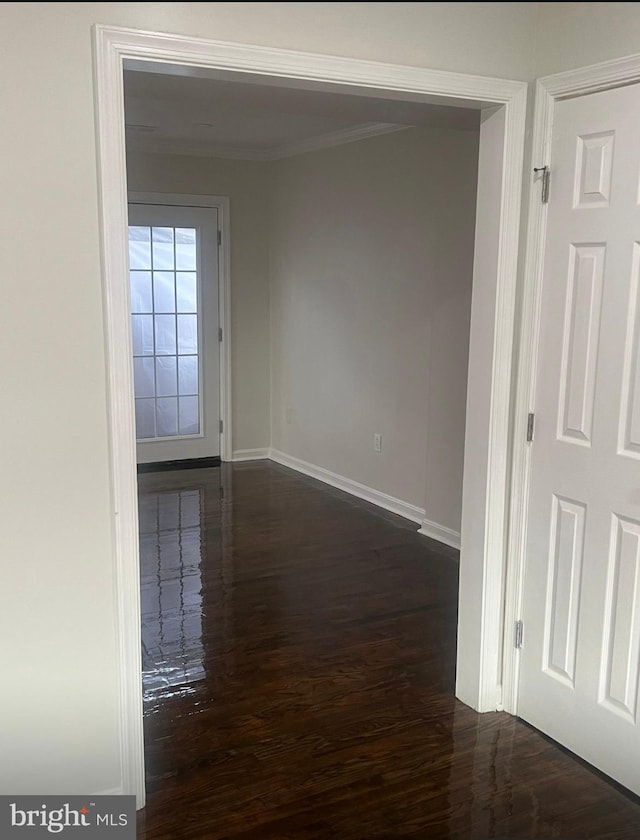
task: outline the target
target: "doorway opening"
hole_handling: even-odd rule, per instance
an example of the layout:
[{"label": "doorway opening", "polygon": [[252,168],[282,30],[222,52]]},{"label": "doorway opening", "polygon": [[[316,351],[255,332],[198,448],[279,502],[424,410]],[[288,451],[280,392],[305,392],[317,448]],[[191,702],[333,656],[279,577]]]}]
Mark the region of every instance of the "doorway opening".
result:
[{"label": "doorway opening", "polygon": [[509,455],[505,442],[511,438],[510,411],[512,380],[516,273],[526,90],[526,84],[323,57],[116,30],[96,28],[98,111],[101,173],[106,327],[108,346],[113,485],[115,510],[114,533],[118,608],[120,617],[122,786],[124,791],[136,793],[140,807],[144,802],[140,674],[140,622],[137,521],[129,301],[126,229],[126,194],[122,71],[127,62],[145,62],[148,68],[169,63],[177,75],[201,74],[263,83],[268,75],[270,82],[288,87],[357,93],[440,106],[459,106],[481,111],[477,213],[470,340],[470,357],[463,493],[457,695],[479,711],[510,705],[502,693],[501,659]]}]

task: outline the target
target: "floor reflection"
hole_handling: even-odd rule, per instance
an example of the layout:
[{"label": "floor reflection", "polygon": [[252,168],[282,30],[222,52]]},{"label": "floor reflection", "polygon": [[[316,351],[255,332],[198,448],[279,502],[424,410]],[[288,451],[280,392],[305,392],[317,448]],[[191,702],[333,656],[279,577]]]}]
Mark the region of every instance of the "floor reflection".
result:
[{"label": "floor reflection", "polygon": [[165,696],[181,692],[205,676],[202,634],[202,587],[201,568],[203,556],[202,489],[187,489],[167,492],[141,491],[139,502],[143,663],[143,685],[145,702],[153,701],[161,692]]}]

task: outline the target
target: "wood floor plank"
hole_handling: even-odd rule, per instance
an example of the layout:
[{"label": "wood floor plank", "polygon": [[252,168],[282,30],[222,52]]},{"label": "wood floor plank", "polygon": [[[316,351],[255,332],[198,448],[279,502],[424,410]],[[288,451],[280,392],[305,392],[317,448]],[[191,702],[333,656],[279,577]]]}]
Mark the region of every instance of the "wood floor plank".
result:
[{"label": "wood floor plank", "polygon": [[288,838],[380,838],[458,838],[462,840],[545,838],[632,840],[640,836],[640,803],[525,724],[505,714],[478,715],[454,698],[458,568],[456,551],[418,535],[412,523],[267,461],[196,470],[139,475],[147,807],[139,814],[138,835],[143,840],[284,840]]}]

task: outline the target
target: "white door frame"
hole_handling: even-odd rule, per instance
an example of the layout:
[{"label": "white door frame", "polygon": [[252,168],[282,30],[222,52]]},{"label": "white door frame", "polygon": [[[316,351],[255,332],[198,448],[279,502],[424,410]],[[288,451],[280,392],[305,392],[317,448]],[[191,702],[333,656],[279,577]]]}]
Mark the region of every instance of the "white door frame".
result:
[{"label": "white door frame", "polygon": [[[530,192],[525,269],[524,278],[514,425],[521,433],[513,448],[513,472],[507,570],[505,592],[505,627],[515,629],[515,622],[521,617],[525,588],[525,568],[531,448],[524,440],[528,414],[535,411],[536,362],[538,358],[544,253],[546,233],[547,205],[541,203],[540,184]],[[541,78],[537,81],[533,133],[532,167],[549,166],[555,103],[560,100],[640,82],[640,54]],[[503,693],[505,710],[517,714],[520,655],[514,648],[512,634],[507,632],[504,637],[503,670]],[[553,195],[553,172],[550,168],[550,194]]]},{"label": "white door frame", "polygon": [[114,540],[114,565],[120,681],[120,735],[122,792],[136,795],[139,808],[145,802],[141,688],[139,570],[133,396],[126,237],[127,213],[123,80],[123,63],[129,59],[233,73],[236,78],[279,77],[289,84],[327,90],[341,84],[427,102],[480,108],[493,126],[483,163],[482,130],[470,357],[482,359],[483,382],[474,381],[468,392],[465,464],[461,566],[460,615],[466,620],[458,626],[458,665],[457,696],[482,712],[500,707],[504,588],[510,468],[511,417],[518,252],[527,83],[396,65],[101,26],[94,27],[96,106],[101,219],[103,295],[105,322]]},{"label": "white door frame", "polygon": [[230,273],[230,202],[227,196],[198,195],[129,191],[127,202],[137,204],[207,208],[215,208],[218,212],[218,229],[220,233],[220,244],[218,248],[219,325],[222,329],[222,337],[219,343],[219,362],[220,416],[223,422],[220,438],[220,456],[222,461],[231,461],[233,452],[232,441],[231,342],[231,296]]}]

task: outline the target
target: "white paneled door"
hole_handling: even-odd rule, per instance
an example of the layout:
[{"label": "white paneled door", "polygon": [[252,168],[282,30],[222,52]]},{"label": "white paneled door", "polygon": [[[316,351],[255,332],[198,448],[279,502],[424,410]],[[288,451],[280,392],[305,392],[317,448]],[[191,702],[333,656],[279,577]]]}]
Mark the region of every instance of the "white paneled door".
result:
[{"label": "white paneled door", "polygon": [[138,463],[160,462],[220,455],[220,390],[218,290],[218,213],[216,209],[142,204],[129,204],[129,254],[136,432]]},{"label": "white paneled door", "polygon": [[640,733],[638,693],[640,662],[640,86],[634,85],[557,102],[554,116],[539,344],[536,371],[535,432],[532,451],[525,586],[524,625],[518,714],[640,795]]}]

